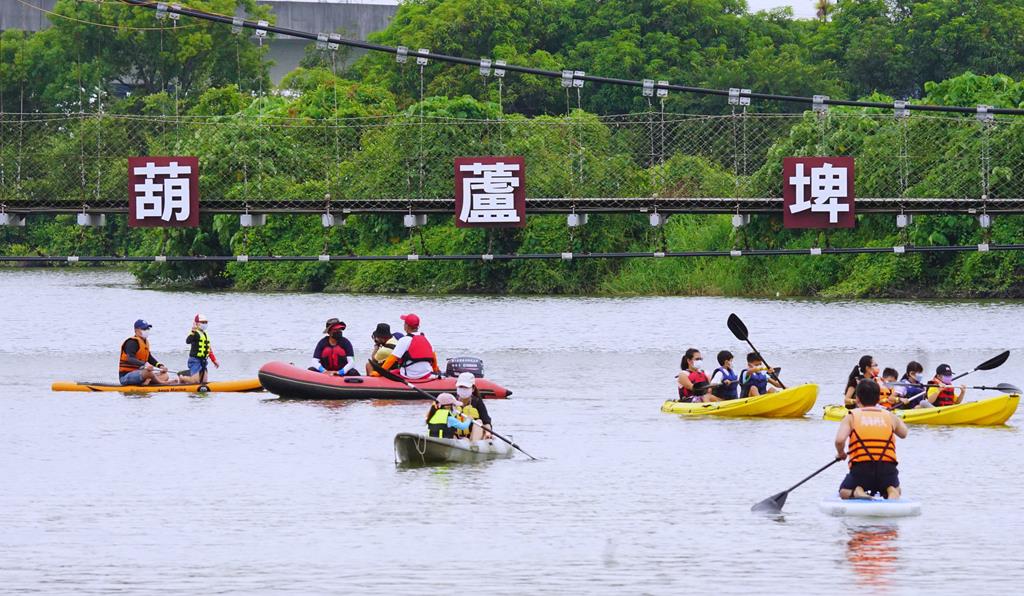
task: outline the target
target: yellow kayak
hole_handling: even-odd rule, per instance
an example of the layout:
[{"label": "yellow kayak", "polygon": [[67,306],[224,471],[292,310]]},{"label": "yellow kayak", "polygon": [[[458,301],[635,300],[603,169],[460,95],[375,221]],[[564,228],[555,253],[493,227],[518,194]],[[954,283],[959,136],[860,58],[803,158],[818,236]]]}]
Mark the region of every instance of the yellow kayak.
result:
[{"label": "yellow kayak", "polygon": [[[894,410],[895,414],[909,424],[960,425],[993,426],[1004,424],[1015,412],[1020,400],[1020,395],[1002,395],[978,401],[933,408],[917,408],[909,410]],[[825,407],[824,420],[840,421],[849,411],[842,405],[830,405]]]},{"label": "yellow kayak", "polygon": [[679,402],[674,400],[666,401],[662,407],[662,412],[692,416],[756,417],[777,418],[794,418],[803,417],[814,405],[817,398],[819,387],[815,384],[806,384],[755,397],[704,403]]},{"label": "yellow kayak", "polygon": [[190,393],[211,392],[251,392],[264,390],[258,379],[243,379],[245,380],[221,381],[208,382],[204,385],[197,384],[181,385],[160,385],[124,386],[117,384],[59,381],[53,383],[51,387],[53,391],[108,392],[135,393],[184,392]]}]

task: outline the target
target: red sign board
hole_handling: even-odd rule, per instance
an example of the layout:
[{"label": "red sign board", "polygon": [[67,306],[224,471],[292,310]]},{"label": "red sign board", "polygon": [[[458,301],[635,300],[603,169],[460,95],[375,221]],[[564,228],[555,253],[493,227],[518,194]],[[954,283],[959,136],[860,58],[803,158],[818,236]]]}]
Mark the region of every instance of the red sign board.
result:
[{"label": "red sign board", "polygon": [[199,163],[197,157],[146,156],[146,157],[128,157],[129,201],[129,227],[196,227],[199,223]]},{"label": "red sign board", "polygon": [[487,228],[510,227],[522,227],[526,226],[525,191],[525,160],[521,157],[508,156],[502,157],[489,156],[485,157],[455,157],[455,191],[456,201],[455,222],[457,227],[482,227]]},{"label": "red sign board", "polygon": [[855,226],[854,157],[790,157],[783,159],[783,194],[784,228],[851,228]]}]

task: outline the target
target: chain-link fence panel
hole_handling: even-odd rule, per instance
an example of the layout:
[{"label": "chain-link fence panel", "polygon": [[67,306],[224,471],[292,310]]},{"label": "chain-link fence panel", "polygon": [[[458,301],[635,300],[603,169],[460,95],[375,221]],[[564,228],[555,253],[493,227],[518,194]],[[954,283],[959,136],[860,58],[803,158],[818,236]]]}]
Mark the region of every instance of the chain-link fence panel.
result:
[{"label": "chain-link fence panel", "polygon": [[786,156],[855,156],[857,198],[887,200],[886,210],[913,209],[918,199],[947,199],[942,208],[1024,207],[1024,119],[1009,117],[984,120],[962,116],[913,115],[905,117],[874,111],[837,109],[830,112],[792,115],[737,112],[728,115],[708,116],[653,112],[602,117],[577,110],[565,116],[509,117],[487,120],[423,117],[411,112],[386,117],[315,119],[245,114],[215,117],[134,116],[107,114],[0,114],[0,207],[13,211],[125,211],[128,193],[127,157],[141,155],[191,155],[200,159],[200,191],[205,211],[308,212],[327,210],[374,211],[452,211],[454,198],[454,157],[516,154],[525,158],[527,197],[532,211],[633,211],[645,209],[684,210],[718,205],[724,210],[753,208],[761,203],[777,208],[782,188],[781,161]]}]

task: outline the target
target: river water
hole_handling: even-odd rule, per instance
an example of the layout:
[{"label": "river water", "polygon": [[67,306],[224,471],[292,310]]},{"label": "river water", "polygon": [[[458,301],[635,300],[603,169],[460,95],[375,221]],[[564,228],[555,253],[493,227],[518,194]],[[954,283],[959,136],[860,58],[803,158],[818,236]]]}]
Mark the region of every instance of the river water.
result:
[{"label": "river water", "polygon": [[[1023,415],[998,428],[912,427],[909,439],[898,444],[905,493],[924,502],[923,516],[889,523],[865,523],[827,517],[816,506],[842,479],[838,465],[792,493],[781,517],[750,514],[750,505],[786,488],[830,460],[835,424],[820,420],[821,407],[838,399],[847,372],[866,350],[886,366],[902,367],[909,358],[966,370],[1004,349],[1015,350],[1005,366],[967,378],[976,384],[1024,383],[1021,302],[898,303],[698,298],[627,298],[442,297],[164,292],[137,289],[126,272],[105,270],[5,270],[0,279],[0,593],[159,594],[348,593],[644,593],[1011,593],[1024,581],[1024,517],[1019,513]],[[403,469],[394,466],[393,435],[421,428],[426,404],[282,402],[267,394],[159,395],[152,397],[50,392],[53,379],[113,381],[117,349],[137,317],[151,321],[153,351],[174,368],[186,363],[185,338],[194,312],[205,312],[222,368],[212,373],[222,379],[251,377],[266,360],[306,361],[327,317],[341,316],[359,355],[365,355],[374,324],[414,310],[441,356],[470,355],[484,359],[487,375],[515,391],[512,400],[488,404],[497,426],[535,456],[468,466]],[[719,348],[746,354],[724,325],[730,311],[744,318],[754,343],[789,383],[819,382],[819,402],[805,420],[687,420],[658,411],[675,392],[673,376],[684,348],[699,346],[710,364]]]}]

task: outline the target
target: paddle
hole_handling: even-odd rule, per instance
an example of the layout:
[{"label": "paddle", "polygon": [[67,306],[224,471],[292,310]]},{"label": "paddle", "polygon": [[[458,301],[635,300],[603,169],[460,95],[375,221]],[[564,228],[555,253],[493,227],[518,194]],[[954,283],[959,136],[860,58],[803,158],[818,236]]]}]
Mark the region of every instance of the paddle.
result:
[{"label": "paddle", "polygon": [[751,349],[768,369],[770,374],[780,385],[783,390],[787,388],[782,382],[773,368],[769,366],[760,353],[749,340],[747,327],[735,313],[729,315],[727,322],[728,327],[737,339],[746,342]]},{"label": "paddle", "polygon": [[[437,398],[420,388],[416,386],[407,380],[400,377],[383,368],[380,364],[373,360],[369,360],[371,367],[383,377],[396,382],[402,383],[426,397],[437,403]],[[538,460],[525,451],[515,443],[490,429],[486,429],[489,433],[521,452],[532,460]],[[471,427],[476,422],[470,420]]]},{"label": "paddle", "polygon": [[[968,386],[968,388],[983,390],[995,390],[1010,394],[1017,394],[1021,392],[1021,389],[1009,383],[1001,383],[995,386]],[[925,384],[921,385],[917,384],[901,382],[886,383],[889,385],[915,387],[941,387],[940,385],[930,384]]]},{"label": "paddle", "polygon": [[776,513],[780,513],[782,508],[785,503],[789,493],[841,460],[837,458],[830,462],[785,491],[776,494],[752,506],[751,511],[757,512]]},{"label": "paddle", "polygon": [[980,364],[972,370],[958,375],[952,378],[951,381],[954,381],[979,370],[990,370],[998,367],[1005,363],[1011,353],[1008,350]]}]

